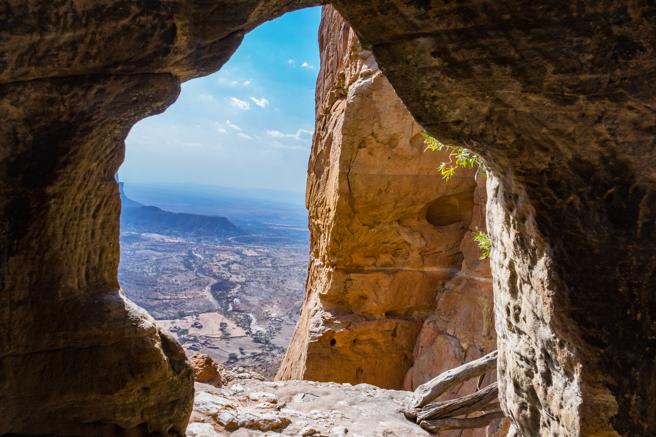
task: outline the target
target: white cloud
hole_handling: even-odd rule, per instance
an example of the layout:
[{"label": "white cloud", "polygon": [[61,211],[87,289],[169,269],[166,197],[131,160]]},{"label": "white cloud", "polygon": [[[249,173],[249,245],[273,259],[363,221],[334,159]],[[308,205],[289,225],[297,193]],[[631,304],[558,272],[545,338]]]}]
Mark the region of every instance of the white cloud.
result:
[{"label": "white cloud", "polygon": [[227,120],[225,124],[217,122],[213,122],[213,126],[216,131],[217,132],[221,134],[226,134],[229,132],[228,131],[225,126],[228,126],[229,120]]},{"label": "white cloud", "polygon": [[272,137],[277,138],[283,138],[287,137],[288,134],[284,134],[283,132],[276,130],[267,130],[267,134]]},{"label": "white cloud", "polygon": [[231,97],[229,100],[230,104],[234,107],[241,110],[249,110],[251,105],[247,102],[243,100],[239,99],[235,97]]},{"label": "white cloud", "polygon": [[234,78],[237,73],[231,73],[222,71],[224,74],[224,76],[218,78],[217,81],[218,84],[224,86],[236,88],[239,87],[248,87],[253,84],[253,79],[239,79],[241,78],[236,79]]},{"label": "white cloud", "polygon": [[270,103],[270,101],[264,97],[259,99],[254,97],[250,97],[250,100],[255,103],[258,107],[262,108],[266,108]]},{"label": "white cloud", "polygon": [[[314,69],[314,66],[308,62],[304,61],[298,65],[301,68],[310,70]],[[293,59],[289,59],[287,62],[288,65],[292,67],[296,67],[297,66],[297,62]]]},{"label": "white cloud", "polygon": [[237,135],[240,137],[248,140],[252,140],[253,138],[249,135],[242,132],[238,133]]},{"label": "white cloud", "polygon": [[219,77],[217,81],[218,84],[226,86],[235,87],[236,87],[242,84],[241,80],[237,80],[227,77]]},{"label": "white cloud", "polygon": [[300,141],[304,140],[303,136],[306,135],[311,136],[314,132],[304,129],[299,129],[294,133],[285,133],[278,130],[267,130],[267,135],[268,135],[274,138],[291,138]]},{"label": "white cloud", "polygon": [[229,120],[226,120],[226,126],[227,126],[232,129],[239,132],[240,131],[242,131],[242,129],[237,125],[233,123]]}]

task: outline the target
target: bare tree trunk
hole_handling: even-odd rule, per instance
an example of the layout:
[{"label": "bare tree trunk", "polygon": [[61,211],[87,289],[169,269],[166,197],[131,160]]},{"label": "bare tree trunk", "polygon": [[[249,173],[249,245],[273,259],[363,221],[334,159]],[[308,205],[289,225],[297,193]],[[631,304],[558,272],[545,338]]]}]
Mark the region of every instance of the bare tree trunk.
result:
[{"label": "bare tree trunk", "polygon": [[498,387],[496,382],[472,394],[451,400],[428,405],[417,412],[417,420],[419,422],[430,419],[437,419],[452,416],[456,416],[468,414],[481,410],[488,405],[498,401]]}]

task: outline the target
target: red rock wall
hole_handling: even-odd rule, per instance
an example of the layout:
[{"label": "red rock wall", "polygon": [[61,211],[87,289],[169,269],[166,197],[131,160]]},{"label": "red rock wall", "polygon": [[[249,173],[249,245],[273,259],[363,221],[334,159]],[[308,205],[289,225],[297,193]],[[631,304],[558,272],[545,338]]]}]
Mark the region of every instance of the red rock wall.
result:
[{"label": "red rock wall", "polygon": [[[477,183],[472,211],[472,219],[460,245],[464,258],[459,272],[445,284],[438,294],[433,312],[424,322],[415,345],[413,366],[407,373],[404,388],[411,390],[429,380],[437,374],[477,358],[497,348],[493,314],[492,285],[489,261],[480,259],[481,252],[473,237],[476,230],[485,231],[485,177],[483,173],[477,177]],[[452,394],[473,392],[477,381],[472,381]],[[493,382],[496,375],[488,375],[487,380]]]},{"label": "red rock wall", "polygon": [[[437,171],[438,164],[448,158],[446,152],[425,152],[420,126],[409,113],[379,69],[371,53],[361,47],[353,31],[331,7],[325,7],[320,33],[322,64],[317,85],[317,122],[309,168],[307,203],[310,214],[311,260],[302,316],[278,375],[279,379],[303,379],[374,384],[383,387],[412,389],[443,371],[496,349],[489,262],[479,260],[480,252],[471,234],[478,228],[484,231],[485,177],[480,175],[477,185],[473,170],[461,171],[450,181],[444,182]],[[473,383],[460,388],[460,393],[474,390]]]},{"label": "red rock wall", "polygon": [[[486,176],[482,171],[476,177],[477,184],[475,191],[471,222],[461,242],[460,248],[464,257],[460,271],[444,285],[438,294],[434,310],[425,321],[415,343],[413,366],[408,370],[404,384],[404,389],[411,390],[443,372],[480,357],[497,348],[494,320],[494,308],[492,282],[489,259],[481,260],[481,251],[473,237],[478,230],[485,232]],[[509,423],[505,421],[497,421],[486,428],[466,431],[456,431],[439,434],[446,436],[471,437],[498,436],[506,435]],[[474,378],[448,392],[440,399],[450,399],[477,391],[478,378]],[[483,378],[482,385],[488,385],[496,380],[496,372],[490,372]]]}]

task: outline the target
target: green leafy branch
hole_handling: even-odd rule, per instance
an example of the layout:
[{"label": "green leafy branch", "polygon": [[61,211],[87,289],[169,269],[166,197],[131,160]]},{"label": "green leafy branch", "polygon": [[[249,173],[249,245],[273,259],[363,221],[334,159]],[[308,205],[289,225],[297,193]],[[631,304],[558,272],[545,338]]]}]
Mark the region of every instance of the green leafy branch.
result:
[{"label": "green leafy branch", "polygon": [[447,145],[424,132],[421,133],[424,139],[424,143],[426,146],[426,150],[437,151],[441,151],[445,150],[449,151],[449,161],[440,163],[438,169],[442,177],[445,181],[450,180],[455,175],[458,168],[475,168],[480,169],[482,164],[479,158],[475,153],[468,149],[463,147]]},{"label": "green leafy branch", "polygon": [[[458,168],[477,168],[477,172],[484,167],[479,157],[472,151],[464,147],[447,145],[441,142],[437,139],[422,131],[426,150],[437,151],[447,150],[449,153],[449,162],[443,162],[439,165],[438,169],[442,177],[445,181],[449,181],[455,175]],[[474,240],[478,245],[481,255],[480,260],[489,259],[492,246],[490,238],[488,234],[477,230],[473,237]]]},{"label": "green leafy branch", "polygon": [[481,253],[480,260],[489,259],[492,246],[490,238],[488,234],[477,230],[473,237],[474,240],[478,245]]}]

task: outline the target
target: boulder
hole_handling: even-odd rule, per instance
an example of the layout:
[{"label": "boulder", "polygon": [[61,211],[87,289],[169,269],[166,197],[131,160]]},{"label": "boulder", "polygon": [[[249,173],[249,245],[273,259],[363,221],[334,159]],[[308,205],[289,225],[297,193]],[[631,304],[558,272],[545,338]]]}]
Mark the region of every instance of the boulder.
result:
[{"label": "boulder", "polygon": [[194,380],[198,382],[210,384],[219,387],[223,384],[223,379],[221,374],[219,365],[208,355],[204,354],[196,354],[191,357],[191,364]]}]

